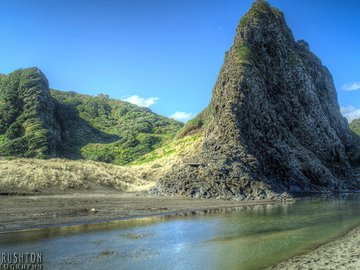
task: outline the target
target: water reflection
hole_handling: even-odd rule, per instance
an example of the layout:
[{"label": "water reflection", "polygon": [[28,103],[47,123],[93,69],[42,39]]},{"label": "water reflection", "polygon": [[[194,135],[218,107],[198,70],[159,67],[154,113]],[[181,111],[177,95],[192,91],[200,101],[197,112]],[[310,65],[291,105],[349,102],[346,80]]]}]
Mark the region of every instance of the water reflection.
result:
[{"label": "water reflection", "polygon": [[205,211],[196,211],[170,216],[162,216],[132,220],[117,221],[103,224],[87,225],[40,230],[21,233],[0,235],[1,250],[14,252],[39,251],[43,252],[48,269],[211,269],[260,269],[308,250],[342,234],[360,223],[360,195],[342,194],[324,196],[317,198],[304,198],[294,203],[284,204],[252,205],[228,209],[216,209]]}]

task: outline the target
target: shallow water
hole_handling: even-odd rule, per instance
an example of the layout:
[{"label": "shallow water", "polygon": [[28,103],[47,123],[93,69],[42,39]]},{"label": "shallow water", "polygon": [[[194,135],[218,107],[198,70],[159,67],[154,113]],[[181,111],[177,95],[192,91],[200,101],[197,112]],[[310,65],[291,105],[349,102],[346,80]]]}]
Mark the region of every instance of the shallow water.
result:
[{"label": "shallow water", "polygon": [[354,227],[360,225],[360,194],[354,194],[328,198],[312,198],[302,199],[290,204],[283,204],[248,206],[230,210],[213,211],[209,213],[183,215],[168,217],[155,217],[124,221],[118,221],[102,224],[35,230],[30,232],[0,234],[0,252],[43,252],[45,269],[232,269],[260,269],[305,252],[319,245],[338,237]]}]

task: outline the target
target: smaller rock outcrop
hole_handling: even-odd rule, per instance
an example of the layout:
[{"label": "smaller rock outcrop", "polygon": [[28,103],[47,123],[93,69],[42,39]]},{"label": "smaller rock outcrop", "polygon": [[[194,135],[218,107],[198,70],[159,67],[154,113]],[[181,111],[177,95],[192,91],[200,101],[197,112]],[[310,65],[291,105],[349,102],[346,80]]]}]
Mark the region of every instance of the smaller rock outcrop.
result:
[{"label": "smaller rock outcrop", "polygon": [[0,155],[7,156],[18,156],[43,158],[49,156],[55,156],[56,152],[56,147],[61,141],[59,128],[54,116],[55,108],[55,104],[50,94],[47,80],[43,73],[37,68],[31,68],[27,69],[20,69],[0,79],[0,134],[2,134],[2,143],[0,143]]}]

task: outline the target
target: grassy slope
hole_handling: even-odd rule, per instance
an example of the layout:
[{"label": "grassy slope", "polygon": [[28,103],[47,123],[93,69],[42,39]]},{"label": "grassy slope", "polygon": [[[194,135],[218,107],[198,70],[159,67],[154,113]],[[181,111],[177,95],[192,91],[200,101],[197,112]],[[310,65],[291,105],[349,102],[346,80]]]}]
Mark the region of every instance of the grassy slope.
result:
[{"label": "grassy slope", "polygon": [[[49,92],[45,76],[36,68],[17,71],[0,79],[0,109],[5,113],[10,105],[11,114],[3,113],[1,119],[0,146],[11,145],[11,150],[18,151],[17,158],[0,158],[0,192],[41,193],[56,193],[68,190],[88,189],[95,190],[111,188],[124,191],[134,191],[151,188],[155,181],[175,165],[181,163],[182,157],[194,152],[201,145],[202,137],[201,131],[205,121],[204,112],[184,127],[181,123],[153,113],[148,109],[138,107],[129,103],[109,98],[103,95],[95,97],[68,92],[53,90]],[[41,155],[32,155],[12,143],[17,140],[33,142],[32,138],[38,138],[47,143],[45,148],[39,148]],[[132,165],[124,167],[84,160],[74,161],[59,158],[43,160],[37,158],[52,157],[80,158],[80,154],[87,159],[109,162],[122,165],[127,164]],[[55,143],[47,142],[49,133],[57,135]],[[40,133],[35,129],[31,128],[34,123],[44,132]],[[175,137],[183,126],[180,136]],[[54,155],[49,154],[50,147]],[[34,151],[39,150],[35,144]]]},{"label": "grassy slope", "polygon": [[[86,159],[107,162],[119,165],[124,165],[162,145],[172,139],[183,125],[177,121],[152,113],[148,108],[142,108],[120,100],[110,99],[106,96],[100,95],[96,97],[77,94],[73,92],[64,92],[52,90],[50,94],[59,102],[77,109],[80,117],[92,126],[104,133],[116,135],[118,139],[111,143],[89,143],[81,148],[81,155]],[[77,129],[75,124],[74,129]]]},{"label": "grassy slope", "polygon": [[353,120],[350,124],[350,129],[356,134],[360,136],[360,119],[357,119]]},{"label": "grassy slope", "polygon": [[20,158],[0,158],[0,192],[5,193],[59,193],[74,190],[106,190],[111,189],[121,191],[136,191],[147,190],[152,187],[159,178],[171,170],[173,166],[180,165],[183,161],[183,157],[195,155],[202,143],[203,137],[202,131],[197,133],[180,138],[169,140],[161,146],[138,158],[126,166],[121,166],[86,160],[80,160],[76,161],[64,159],[50,159],[46,160],[31,158],[32,159]]},{"label": "grassy slope", "polygon": [[56,193],[68,190],[78,189],[83,189],[96,190],[112,188],[121,191],[136,191],[153,186],[153,181],[145,179],[142,173],[142,168],[133,169],[102,163],[90,161],[75,161],[60,159],[52,159],[46,160],[21,158],[12,160],[0,159],[0,192],[7,193],[30,193],[34,192],[47,193]]},{"label": "grassy slope", "polygon": [[356,119],[352,121],[349,126],[351,130],[354,134],[355,146],[350,149],[348,149],[348,155],[352,164],[353,167],[353,169],[354,167],[358,174],[360,171],[360,119]]},{"label": "grassy slope", "polygon": [[208,106],[194,118],[187,122],[185,126],[179,131],[176,137],[180,138],[193,134],[201,133],[204,127],[205,128],[209,122],[210,118],[210,106]]},{"label": "grassy slope", "polygon": [[203,138],[203,133],[198,133],[190,136],[183,137],[169,142],[163,146],[156,149],[142,156],[128,165],[134,166],[132,165],[139,165],[150,164],[154,168],[161,167],[164,165],[161,163],[165,163],[175,157],[178,159],[185,156],[190,152],[195,150],[200,144]]},{"label": "grassy slope", "polygon": [[29,68],[16,70],[7,76],[0,75],[0,156],[11,156],[29,158],[63,158],[78,159],[83,158],[91,160],[123,165],[128,163],[173,139],[184,124],[156,114],[147,109],[120,100],[110,99],[103,94],[96,97],[77,94],[73,92],[62,92],[54,90],[49,91],[48,82],[44,74],[38,68]]},{"label": "grassy slope", "polygon": [[11,159],[0,158],[0,193],[59,193],[71,190],[103,190],[112,189],[120,191],[138,191],[147,190],[152,187],[159,178],[170,170],[175,166],[181,164],[183,156],[196,153],[198,147],[201,147],[202,137],[201,133],[169,142],[165,145],[147,154],[133,162],[130,166],[119,166],[98,162],[82,160],[77,161],[62,159],[52,159],[44,160],[32,158],[30,159],[21,158]]}]

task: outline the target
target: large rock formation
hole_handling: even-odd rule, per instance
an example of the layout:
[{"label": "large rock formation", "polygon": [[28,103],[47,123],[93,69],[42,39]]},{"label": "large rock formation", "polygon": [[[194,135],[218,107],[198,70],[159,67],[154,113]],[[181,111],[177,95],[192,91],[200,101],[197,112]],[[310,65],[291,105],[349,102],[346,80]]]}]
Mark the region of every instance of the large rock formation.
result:
[{"label": "large rock formation", "polygon": [[174,167],[170,173],[160,179],[154,193],[179,194],[205,198],[270,199],[285,191],[294,192],[318,192],[346,190],[353,187],[352,172],[347,155],[346,149],[352,145],[353,140],[346,121],[340,113],[335,87],[330,72],[309,49],[309,45],[304,41],[295,41],[291,31],[286,24],[283,13],[272,7],[265,1],[259,0],[254,3],[250,11],[241,19],[233,45],[226,54],[224,62],[214,88],[211,102],[206,112],[208,124],[205,128],[204,142],[198,156],[185,158],[184,165]]}]

